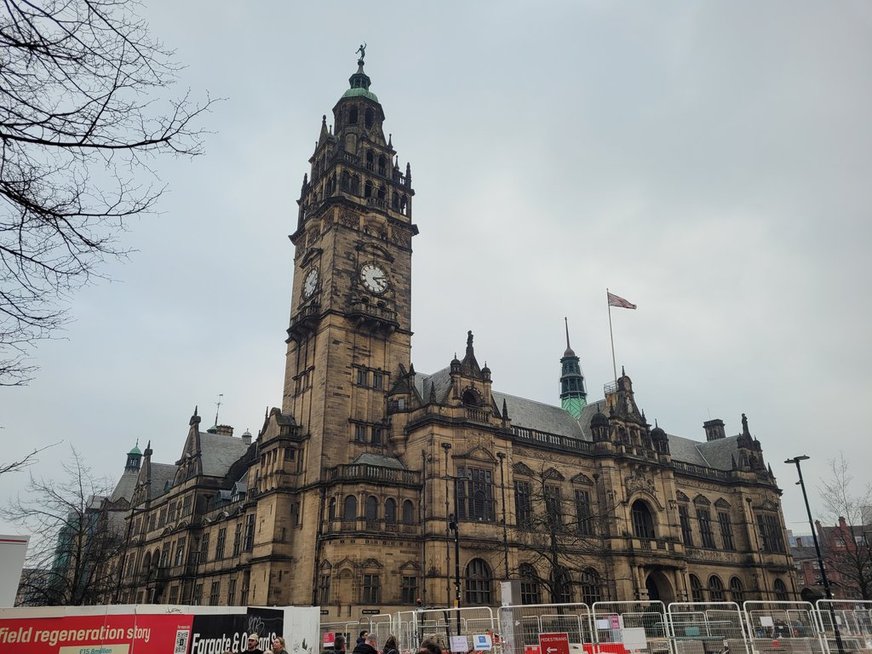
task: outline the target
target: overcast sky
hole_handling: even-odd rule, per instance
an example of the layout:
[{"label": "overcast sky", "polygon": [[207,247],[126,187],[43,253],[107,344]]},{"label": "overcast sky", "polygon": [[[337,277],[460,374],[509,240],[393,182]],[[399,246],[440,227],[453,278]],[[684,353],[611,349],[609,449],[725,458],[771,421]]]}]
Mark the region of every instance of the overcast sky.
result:
[{"label": "overcast sky", "polygon": [[[824,519],[816,490],[831,458],[845,452],[858,483],[869,480],[872,446],[864,416],[872,396],[870,209],[872,205],[872,4],[865,2],[432,2],[145,2],[143,9],[156,36],[178,51],[181,89],[226,98],[204,121],[210,134],[205,157],[155,162],[169,189],[158,214],[133,223],[123,242],[137,250],[128,260],[102,268],[113,281],[97,283],[74,296],[65,339],[42,343],[34,353],[39,375],[27,388],[0,389],[3,461],[22,456],[34,447],[63,441],[40,456],[34,475],[55,475],[71,445],[114,484],[134,443],[151,441],[157,462],[178,459],[194,405],[213,425],[218,394],[224,393],[218,421],[257,433],[266,407],[280,406],[290,296],[296,200],[322,120],[348,86],[360,42],[368,43],[366,65],[402,163],[412,163],[415,220],[421,232],[413,244],[413,364],[422,373],[438,370],[464,349],[467,329],[474,330],[477,359],[492,368],[494,390],[558,404],[559,359],[564,350],[563,317],[568,316],[573,348],[580,357],[590,399],[600,398],[612,375],[605,288],[638,304],[638,311],[613,309],[616,358],[632,378],[639,406],[670,433],[704,440],[702,421],[720,417],[735,435],[745,412],[782,489],[788,529],[809,532],[794,469],[783,460],[802,453],[813,509]],[[27,472],[0,476],[0,501],[26,486]]]}]

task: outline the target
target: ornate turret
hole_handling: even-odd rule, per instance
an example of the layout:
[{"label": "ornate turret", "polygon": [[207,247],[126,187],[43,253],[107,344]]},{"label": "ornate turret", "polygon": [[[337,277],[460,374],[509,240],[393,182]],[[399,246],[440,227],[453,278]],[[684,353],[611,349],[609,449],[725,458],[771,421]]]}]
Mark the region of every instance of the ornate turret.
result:
[{"label": "ornate turret", "polygon": [[582,410],[586,404],[586,393],[584,385],[584,378],[580,366],[580,359],[571,348],[568,329],[568,321],[564,317],[566,334],[566,349],[560,361],[562,368],[560,382],[561,390],[560,395],[562,408],[576,418],[580,418]]},{"label": "ornate turret", "polygon": [[127,460],[125,466],[125,471],[139,471],[141,465],[142,453],[138,447],[138,439],[135,445],[127,454]]}]

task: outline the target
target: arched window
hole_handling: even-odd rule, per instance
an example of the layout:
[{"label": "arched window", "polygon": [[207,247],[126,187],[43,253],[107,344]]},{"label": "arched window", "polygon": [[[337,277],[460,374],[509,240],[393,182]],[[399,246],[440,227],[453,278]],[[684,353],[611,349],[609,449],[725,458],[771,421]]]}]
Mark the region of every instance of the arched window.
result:
[{"label": "arched window", "polygon": [[328,509],[328,520],[331,521],[335,520],[336,516],[336,497],[331,497],[329,502]]},{"label": "arched window", "polygon": [[773,586],[776,601],[786,601],[789,599],[786,587],[784,583],[781,579],[775,579]]},{"label": "arched window", "polygon": [[353,175],[351,178],[351,182],[350,191],[354,194],[359,194],[360,181],[358,175]]},{"label": "arched window", "polygon": [[715,575],[712,575],[709,580],[709,589],[710,601],[715,602],[725,601],[723,584],[719,577]]},{"label": "arched window", "polygon": [[541,600],[538,577],[535,570],[532,565],[524,563],[519,568],[521,604],[540,604]]},{"label": "arched window", "polygon": [[397,209],[399,209],[399,198],[398,194],[394,193],[392,195],[392,208],[396,210]]},{"label": "arched window", "polygon": [[374,113],[371,109],[367,108],[365,112],[365,128],[368,129],[372,127],[374,119]]},{"label": "arched window", "polygon": [[473,389],[466,389],[462,394],[461,398],[464,405],[471,406],[479,406],[481,403],[481,399],[478,393]]},{"label": "arched window", "polygon": [[373,185],[371,181],[367,180],[365,183],[364,188],[364,198],[368,198],[372,197]]},{"label": "arched window", "polygon": [[356,521],[357,517],[357,497],[350,495],[345,498],[343,510],[343,521],[350,522]]},{"label": "arched window", "polygon": [[600,577],[597,571],[591,568],[583,570],[581,577],[581,585],[582,601],[589,606],[601,600],[601,587],[602,585]]},{"label": "arched window", "polygon": [[386,187],[382,184],[379,188],[377,194],[378,199],[384,201],[386,198]]},{"label": "arched window", "polygon": [[366,167],[369,171],[374,169],[374,156],[372,150],[367,150],[366,155]]},{"label": "arched window", "polygon": [[550,578],[551,586],[551,600],[555,603],[570,603],[573,601],[572,580],[568,571],[563,568],[557,568],[552,571]]},{"label": "arched window", "polygon": [[343,171],[340,178],[340,185],[342,190],[351,191],[351,174],[347,171]]},{"label": "arched window", "polygon": [[738,577],[733,577],[730,581],[731,600],[737,603],[742,603],[744,600],[744,592],[743,585],[741,581]]},{"label": "arched window", "polygon": [[402,507],[402,521],[404,525],[413,525],[415,522],[415,514],[413,502],[409,500],[404,500]]},{"label": "arched window", "polygon": [[396,524],[397,516],[397,505],[396,501],[392,498],[388,498],[385,503],[385,524],[392,525]]},{"label": "arched window", "polygon": [[151,565],[151,555],[148,551],[143,558],[142,566],[142,570],[143,574],[147,576],[149,572]]},{"label": "arched window", "polygon": [[689,578],[691,590],[691,595],[692,601],[697,602],[705,602],[704,593],[702,585],[699,579],[695,575],[691,574]]},{"label": "arched window", "polygon": [[380,155],[378,159],[378,173],[383,176],[386,174],[386,159],[384,155]]},{"label": "arched window", "polygon": [[357,107],[351,107],[349,111],[349,124],[356,124],[358,120],[358,111]]},{"label": "arched window", "polygon": [[492,603],[492,573],[487,563],[478,557],[470,561],[466,569],[466,604],[489,605]]},{"label": "arched window", "polygon": [[365,502],[365,513],[366,527],[372,529],[377,527],[379,500],[374,496],[368,496]]},{"label": "arched window", "polygon": [[651,513],[646,503],[641,500],[636,500],[632,506],[632,517],[634,534],[637,538],[650,540],[656,537]]}]

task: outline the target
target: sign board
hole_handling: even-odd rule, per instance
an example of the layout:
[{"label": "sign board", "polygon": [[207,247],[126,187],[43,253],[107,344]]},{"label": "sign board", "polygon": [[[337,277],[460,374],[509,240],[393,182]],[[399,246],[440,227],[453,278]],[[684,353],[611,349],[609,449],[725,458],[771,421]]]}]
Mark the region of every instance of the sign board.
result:
[{"label": "sign board", "polygon": [[538,645],[525,645],[524,652],[524,654],[540,654],[540,649]]},{"label": "sign board", "polygon": [[28,536],[0,535],[0,607],[10,607],[14,606],[17,592],[22,575],[29,538]]},{"label": "sign board", "polygon": [[490,651],[492,648],[492,640],[490,634],[478,634],[473,636],[474,649],[480,651]]},{"label": "sign board", "polygon": [[627,650],[634,651],[643,650],[647,649],[647,640],[645,630],[643,627],[632,627],[634,628],[625,627],[622,633],[624,646]]},{"label": "sign board", "polygon": [[364,615],[375,615],[380,613],[380,609],[362,609],[361,612]]},{"label": "sign board", "polygon": [[543,633],[539,634],[540,654],[570,654],[569,640],[568,633],[564,632],[562,633]]},{"label": "sign board", "polygon": [[466,636],[461,636],[453,635],[450,639],[450,646],[451,652],[456,652],[465,654],[469,651],[468,642]]},{"label": "sign board", "polygon": [[324,647],[333,647],[335,644],[335,632],[324,632],[322,640]]}]

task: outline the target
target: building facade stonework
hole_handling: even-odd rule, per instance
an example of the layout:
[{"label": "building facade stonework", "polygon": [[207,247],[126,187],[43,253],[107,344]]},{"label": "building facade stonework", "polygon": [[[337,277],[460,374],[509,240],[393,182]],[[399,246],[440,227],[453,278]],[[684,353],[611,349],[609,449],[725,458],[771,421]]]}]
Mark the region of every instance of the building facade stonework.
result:
[{"label": "building facade stonework", "polygon": [[391,139],[383,131],[384,113],[361,61],[333,111],[332,129],[325,118],[300,192],[299,211],[291,240],[295,249],[283,403],[266,414],[256,439],[219,424],[202,432],[196,410],[179,457],[172,463],[158,463],[149,444],[133,483],[125,482],[131,504],[116,601],[203,604],[320,605],[328,620],[427,605],[499,605],[499,580],[517,580],[515,603],[646,599],[695,600],[793,599],[796,593],[777,484],[743,415],[741,434],[728,436],[720,419],[704,423],[705,441],[679,437],[646,422],[628,375],[622,374],[597,401],[588,401],[579,359],[567,341],[560,368],[560,406],[548,405],[494,390],[491,370],[476,361],[474,334],[467,333],[464,353],[431,375],[415,371],[411,359],[412,241],[416,234],[411,167],[401,167]]}]

